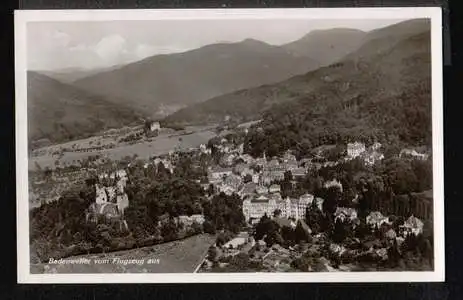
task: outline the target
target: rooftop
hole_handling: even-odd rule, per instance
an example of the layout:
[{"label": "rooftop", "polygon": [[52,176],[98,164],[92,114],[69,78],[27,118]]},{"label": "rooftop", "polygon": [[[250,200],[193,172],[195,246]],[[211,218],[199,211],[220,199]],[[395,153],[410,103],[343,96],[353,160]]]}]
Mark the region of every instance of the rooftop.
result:
[{"label": "rooftop", "polygon": [[256,198],[251,199],[251,202],[254,203],[264,203],[269,201],[269,198],[266,197],[262,195],[263,196],[260,196]]},{"label": "rooftop", "polygon": [[232,172],[232,168],[227,167],[227,168],[222,167],[218,166],[214,166],[216,167],[212,167],[210,171],[213,172]]}]

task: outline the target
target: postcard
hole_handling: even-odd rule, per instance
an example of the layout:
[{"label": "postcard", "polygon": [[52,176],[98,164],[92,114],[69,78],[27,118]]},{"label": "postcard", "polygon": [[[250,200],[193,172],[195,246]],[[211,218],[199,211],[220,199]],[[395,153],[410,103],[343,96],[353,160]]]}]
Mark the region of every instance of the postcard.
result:
[{"label": "postcard", "polygon": [[445,281],[444,237],[443,114],[442,75],[442,27],[441,8],[198,9],[152,10],[24,10],[15,12],[18,283],[130,283],[249,282],[406,282]]}]

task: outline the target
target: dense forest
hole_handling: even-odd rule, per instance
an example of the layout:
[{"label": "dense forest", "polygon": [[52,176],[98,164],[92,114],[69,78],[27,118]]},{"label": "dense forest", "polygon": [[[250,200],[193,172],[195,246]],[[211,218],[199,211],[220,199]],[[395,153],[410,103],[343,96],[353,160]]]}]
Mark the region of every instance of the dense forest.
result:
[{"label": "dense forest", "polygon": [[[150,165],[145,169],[143,161],[135,161],[128,170],[129,180],[126,189],[130,204],[124,214],[129,230],[121,229],[121,223],[106,220],[102,215],[98,223],[88,222],[86,218],[86,212],[91,203],[95,201],[95,189],[93,184],[97,179],[87,180],[87,184],[80,185],[63,194],[58,201],[47,203],[32,210],[30,215],[31,245],[31,262],[46,262],[50,257],[57,258],[80,254],[107,252],[151,245],[158,243],[171,241],[203,232],[215,234],[218,229],[237,233],[244,221],[240,199],[236,195],[228,196],[224,194],[215,195],[212,199],[198,182],[205,176],[205,156],[179,155],[176,162],[177,166],[172,174],[161,162],[156,166]],[[205,220],[204,225],[194,223],[187,228],[174,219],[181,215],[189,216],[194,214],[204,214]]]},{"label": "dense forest", "polygon": [[265,150],[269,156],[276,156],[289,149],[294,149],[301,156],[309,154],[312,149],[321,145],[338,144],[345,144],[349,142],[359,141],[370,145],[374,142],[379,142],[398,153],[401,147],[425,145],[429,147],[432,143],[431,112],[431,102],[430,85],[426,82],[410,87],[399,95],[378,103],[368,102],[361,104],[356,104],[355,108],[343,108],[336,104],[329,106],[330,100],[322,96],[314,96],[303,99],[285,106],[281,105],[273,109],[266,114],[262,123],[255,125],[247,135],[245,141],[245,152],[257,157],[262,155]]}]

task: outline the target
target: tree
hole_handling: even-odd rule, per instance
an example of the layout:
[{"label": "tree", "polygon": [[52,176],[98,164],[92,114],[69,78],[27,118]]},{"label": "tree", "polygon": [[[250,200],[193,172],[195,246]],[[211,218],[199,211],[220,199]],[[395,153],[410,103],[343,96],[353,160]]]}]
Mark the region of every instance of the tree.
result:
[{"label": "tree", "polygon": [[208,250],[208,254],[207,258],[208,260],[213,262],[216,261],[217,256],[218,252],[215,246],[210,246]]},{"label": "tree", "polygon": [[388,248],[388,254],[387,252],[388,258],[388,264],[392,267],[397,267],[401,258],[401,257],[398,245],[396,240],[395,239],[392,246]]},{"label": "tree", "polygon": [[203,224],[203,229],[205,233],[214,234],[216,233],[216,229],[214,225],[209,221],[206,220]]},{"label": "tree", "polygon": [[247,183],[252,182],[252,175],[248,174],[246,174],[243,179],[244,183]]},{"label": "tree", "polygon": [[331,236],[332,240],[336,243],[341,243],[345,240],[348,235],[348,232],[347,227],[345,223],[339,220],[336,220],[334,224],[334,228],[332,233]]},{"label": "tree", "polygon": [[270,247],[275,244],[279,244],[280,245],[284,244],[285,241],[284,240],[280,233],[276,230],[271,230],[266,236],[264,239],[264,240],[269,247]]},{"label": "tree", "polygon": [[226,243],[231,239],[231,236],[229,232],[222,232],[217,236],[216,241],[216,246],[220,247],[224,245]]},{"label": "tree", "polygon": [[163,224],[162,225],[161,230],[161,234],[165,242],[169,241],[176,240],[178,236],[177,237],[178,232],[178,228],[174,221],[172,219],[167,222]]},{"label": "tree", "polygon": [[290,183],[293,179],[293,177],[291,171],[286,171],[284,174],[284,182],[286,182]]},{"label": "tree", "polygon": [[338,204],[339,199],[340,199],[342,194],[339,188],[333,186],[326,189],[324,189],[323,193],[324,197],[322,197],[324,200],[323,206],[323,210],[329,215],[332,215],[335,211]]},{"label": "tree", "polygon": [[371,230],[369,226],[365,223],[364,219],[359,219],[361,220],[359,225],[356,227],[355,232],[355,237],[360,238],[358,239],[363,239],[371,233]]},{"label": "tree", "polygon": [[269,233],[271,225],[271,222],[274,222],[266,215],[268,214],[264,214],[264,216],[262,216],[259,222],[256,227],[255,234],[255,239],[257,240],[261,240],[265,235]]},{"label": "tree", "polygon": [[301,222],[298,222],[296,227],[295,230],[295,242],[299,243],[300,242],[307,242],[311,241],[311,236],[309,232],[303,227]]},{"label": "tree", "polygon": [[306,222],[311,229],[314,234],[316,234],[320,232],[322,228],[322,223],[323,217],[322,213],[319,209],[314,201],[311,206],[307,207],[306,212]]},{"label": "tree", "polygon": [[285,226],[283,226],[280,230],[281,233],[280,234],[283,240],[283,243],[286,245],[290,246],[295,244],[296,242],[295,230],[292,229],[292,228]]}]

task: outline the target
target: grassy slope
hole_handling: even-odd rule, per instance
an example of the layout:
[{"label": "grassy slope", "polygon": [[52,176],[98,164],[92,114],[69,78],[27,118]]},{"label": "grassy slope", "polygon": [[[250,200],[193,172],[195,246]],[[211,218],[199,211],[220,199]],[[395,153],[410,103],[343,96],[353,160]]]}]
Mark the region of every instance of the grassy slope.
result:
[{"label": "grassy slope", "polygon": [[[201,262],[209,246],[215,242],[215,237],[205,234],[190,237],[185,239],[142,248],[115,252],[104,254],[95,254],[72,257],[66,259],[73,259],[83,257],[89,259],[115,258],[126,259],[145,259],[145,261],[152,258],[161,260],[159,264],[146,264],[139,266],[134,264],[125,266],[115,264],[65,265],[48,265],[55,269],[57,273],[96,273],[100,274],[105,273],[141,273],[145,268],[147,273],[192,273],[197,265]],[[37,274],[44,273],[44,267],[46,264],[31,265],[31,273]]]}]

